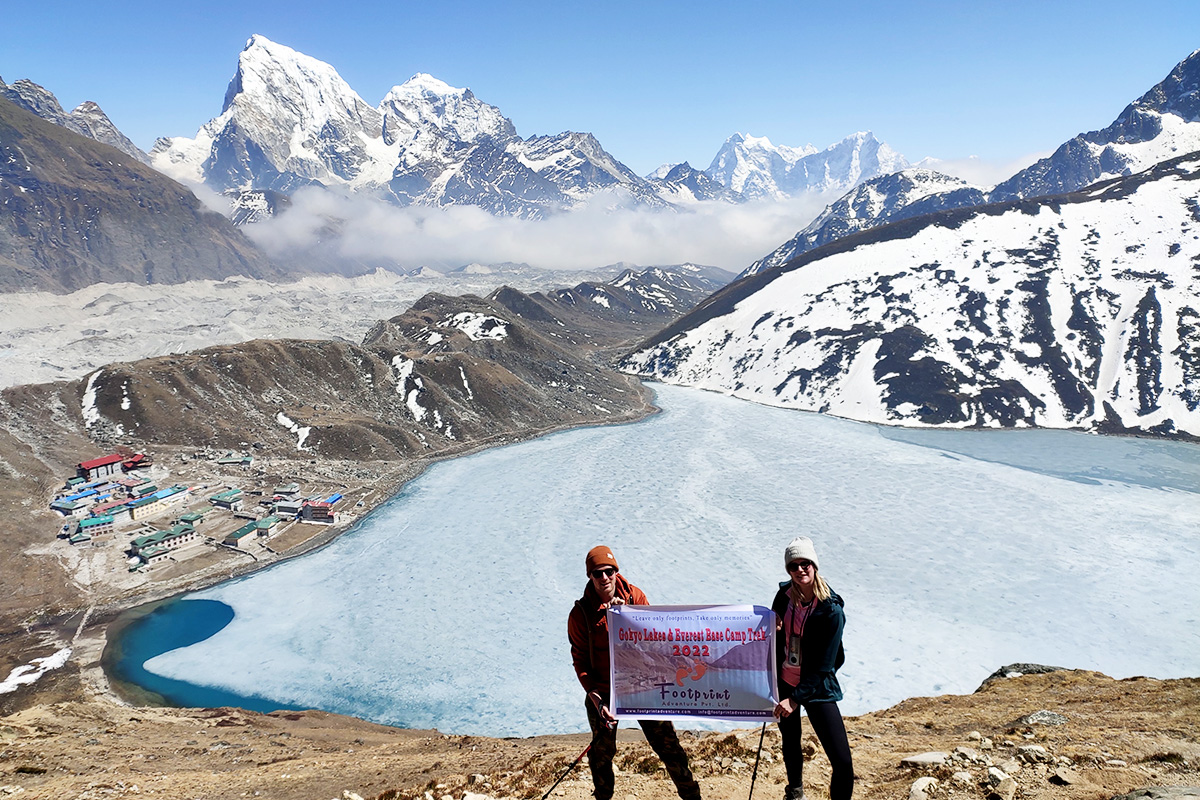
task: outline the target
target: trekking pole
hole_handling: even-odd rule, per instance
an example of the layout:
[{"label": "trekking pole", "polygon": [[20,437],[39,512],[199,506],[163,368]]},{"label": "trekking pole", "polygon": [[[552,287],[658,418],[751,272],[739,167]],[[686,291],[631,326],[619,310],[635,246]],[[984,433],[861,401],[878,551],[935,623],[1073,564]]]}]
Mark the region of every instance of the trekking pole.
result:
[{"label": "trekking pole", "polygon": [[748,800],[752,800],[754,787],[756,779],[759,762],[761,755],[762,746],[765,735],[765,731],[768,724],[764,721],[760,735],[760,740],[754,766]]},{"label": "trekking pole", "polygon": [[583,757],[587,754],[590,749],[591,745],[589,744],[546,792],[540,800],[546,800],[553,791],[581,761]]}]

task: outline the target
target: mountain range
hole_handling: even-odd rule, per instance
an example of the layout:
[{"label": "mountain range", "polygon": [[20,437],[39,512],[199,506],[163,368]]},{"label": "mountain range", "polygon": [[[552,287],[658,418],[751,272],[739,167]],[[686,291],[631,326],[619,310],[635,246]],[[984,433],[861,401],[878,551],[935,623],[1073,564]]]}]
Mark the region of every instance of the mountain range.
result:
[{"label": "mountain range", "polygon": [[849,233],[936,211],[1038,196],[1068,193],[1109,178],[1132,175],[1162,161],[1200,149],[1200,49],[1176,65],[1164,79],[1124,109],[1112,124],[1100,130],[1081,133],[1061,145],[1051,154],[992,188],[970,186],[963,181],[925,169],[908,169],[867,179],[836,201],[794,237],[741,273],[746,276],[778,265]]},{"label": "mountain range", "polygon": [[400,205],[476,205],[495,214],[532,218],[574,207],[605,192],[622,205],[658,208],[714,199],[735,202],[758,197],[779,198],[803,191],[845,190],[860,181],[905,166],[907,162],[868,132],[855,134],[823,151],[772,146],[768,140],[736,135],[727,140],[708,171],[702,173],[686,164],[671,165],[649,177],[640,177],[606,151],[591,133],[570,132],[521,138],[511,120],[467,89],[452,87],[428,74],[418,74],[390,90],[377,107],[366,103],[330,65],[255,34],[242,51],[221,112],[194,136],[159,139],[150,153],[154,166],[184,182],[200,183],[232,196],[261,189],[288,194],[304,186],[318,185],[374,195]]}]

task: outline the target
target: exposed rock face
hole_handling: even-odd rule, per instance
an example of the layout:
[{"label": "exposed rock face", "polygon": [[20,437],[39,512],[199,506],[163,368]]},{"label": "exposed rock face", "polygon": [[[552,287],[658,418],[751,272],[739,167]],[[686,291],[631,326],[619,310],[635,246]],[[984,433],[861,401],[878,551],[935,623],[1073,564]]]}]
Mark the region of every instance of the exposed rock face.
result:
[{"label": "exposed rock face", "polygon": [[171,283],[204,278],[220,279],[234,275],[277,278],[282,273],[222,216],[206,210],[190,191],[129,156],[42,119],[0,97],[0,203],[6,211],[0,217],[0,290],[33,289],[68,291],[98,282]]},{"label": "exposed rock face", "polygon": [[1195,198],[1200,166],[1199,152],[1076,194],[943,212],[848,236],[783,265],[733,283],[633,353],[624,365],[638,375],[715,390],[774,405],[827,412],[856,419],[894,424],[1006,427],[1039,426],[1200,436],[1200,239],[1196,238],[1200,217]]},{"label": "exposed rock face", "polygon": [[46,120],[81,135],[116,148],[144,163],[149,164],[149,156],[139,148],[118,129],[94,101],[86,101],[69,113],[65,112],[54,95],[47,89],[31,81],[23,79],[7,86],[0,78],[0,96]]}]

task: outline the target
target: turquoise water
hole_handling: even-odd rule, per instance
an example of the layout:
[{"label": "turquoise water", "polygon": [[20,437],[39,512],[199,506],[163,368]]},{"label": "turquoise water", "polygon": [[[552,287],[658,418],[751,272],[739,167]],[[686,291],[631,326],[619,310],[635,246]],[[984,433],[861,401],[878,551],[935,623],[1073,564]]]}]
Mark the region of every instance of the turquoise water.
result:
[{"label": "turquoise water", "polygon": [[110,667],[115,678],[153,692],[172,705],[188,707],[236,707],[263,712],[294,708],[269,699],[171,679],[146,670],[143,664],[148,660],[164,653],[206,640],[227,626],[234,618],[234,608],[218,601],[199,599],[182,599],[165,603],[125,627],[120,636],[121,657]]}]

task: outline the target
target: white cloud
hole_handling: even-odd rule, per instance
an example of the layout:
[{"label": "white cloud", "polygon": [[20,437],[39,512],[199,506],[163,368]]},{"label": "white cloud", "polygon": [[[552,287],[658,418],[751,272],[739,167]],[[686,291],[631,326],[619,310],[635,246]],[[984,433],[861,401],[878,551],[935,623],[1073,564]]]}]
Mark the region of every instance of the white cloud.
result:
[{"label": "white cloud", "polygon": [[916,165],[959,178],[971,184],[982,187],[991,187],[1011,177],[1040,159],[1050,156],[1053,151],[1040,151],[1009,160],[986,160],[975,156],[953,159],[924,158]]},{"label": "white cloud", "polygon": [[600,195],[579,209],[536,220],[497,217],[473,206],[400,208],[372,198],[345,195],[316,187],[296,191],[291,208],[272,219],[246,227],[245,232],[258,244],[277,257],[317,248],[329,248],[340,257],[361,261],[387,259],[407,268],[423,265],[451,267],[469,263],[519,262],[550,269],[586,269],[622,261],[645,265],[696,262],[739,271],[783,243],[811,221],[832,197],[816,196],[785,202],[760,202],[737,205],[715,202],[698,204],[676,211],[619,208],[612,195]]}]

